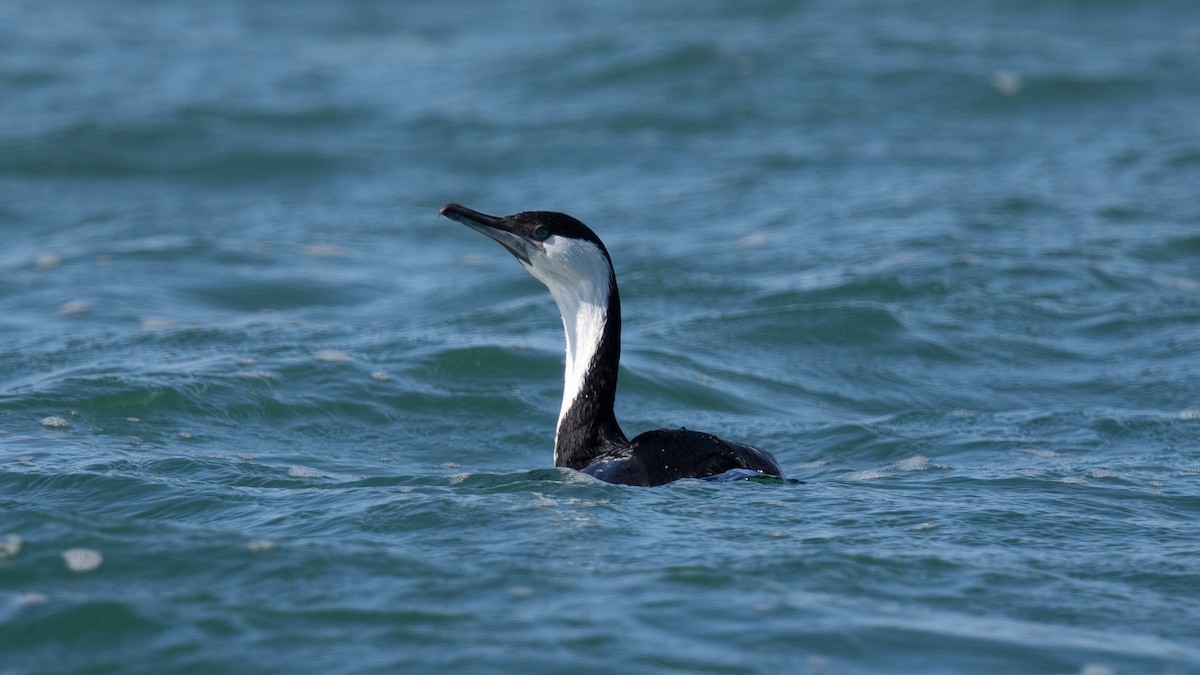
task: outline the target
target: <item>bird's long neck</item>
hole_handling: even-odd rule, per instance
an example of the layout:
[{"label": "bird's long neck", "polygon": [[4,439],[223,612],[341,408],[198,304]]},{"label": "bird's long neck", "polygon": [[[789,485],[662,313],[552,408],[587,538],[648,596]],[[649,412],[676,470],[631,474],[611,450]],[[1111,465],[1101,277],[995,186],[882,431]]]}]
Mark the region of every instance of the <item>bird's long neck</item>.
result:
[{"label": "bird's long neck", "polygon": [[605,261],[606,273],[592,275],[592,282],[567,285],[548,284],[562,315],[566,340],[566,366],[563,397],[555,437],[555,466],[582,469],[605,451],[629,444],[615,417],[614,408],[620,353],[621,316],[619,294],[611,265]]}]

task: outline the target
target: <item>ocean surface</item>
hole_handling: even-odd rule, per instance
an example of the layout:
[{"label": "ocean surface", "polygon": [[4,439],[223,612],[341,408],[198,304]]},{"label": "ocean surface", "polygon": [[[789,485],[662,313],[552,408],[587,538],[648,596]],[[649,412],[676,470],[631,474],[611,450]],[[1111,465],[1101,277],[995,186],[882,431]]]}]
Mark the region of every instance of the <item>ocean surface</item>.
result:
[{"label": "ocean surface", "polygon": [[[217,672],[360,673],[1200,673],[1200,6],[1193,1],[889,2],[867,0],[422,2],[5,0],[0,14],[0,674]],[[490,213],[559,209],[589,223],[608,244],[621,283],[625,330],[617,412],[627,433],[684,425],[771,450],[794,481],[683,481],[658,488],[616,487],[552,465],[552,442],[562,384],[562,325],[549,293],[496,244],[436,214],[450,200]]]}]

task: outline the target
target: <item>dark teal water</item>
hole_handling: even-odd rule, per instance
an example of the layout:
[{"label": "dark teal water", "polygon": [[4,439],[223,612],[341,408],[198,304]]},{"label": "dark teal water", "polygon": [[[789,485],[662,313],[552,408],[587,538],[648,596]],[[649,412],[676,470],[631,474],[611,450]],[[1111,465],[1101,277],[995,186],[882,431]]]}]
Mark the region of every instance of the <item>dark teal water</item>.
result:
[{"label": "dark teal water", "polygon": [[[12,2],[0,10],[0,672],[875,672],[1200,673],[1200,7],[1191,2],[524,2]],[[628,433],[669,424],[701,429],[770,449],[799,484],[681,482],[653,490],[610,486],[550,466],[561,385],[562,333],[550,295],[495,244],[435,214],[449,200],[498,214],[539,208],[568,211],[597,229],[617,262],[626,322],[618,413]]]}]

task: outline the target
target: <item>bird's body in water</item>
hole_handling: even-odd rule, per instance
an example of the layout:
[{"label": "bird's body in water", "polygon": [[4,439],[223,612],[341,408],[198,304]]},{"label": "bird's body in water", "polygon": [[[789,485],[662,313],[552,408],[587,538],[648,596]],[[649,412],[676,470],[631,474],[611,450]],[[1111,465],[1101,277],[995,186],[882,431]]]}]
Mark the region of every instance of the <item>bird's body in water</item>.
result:
[{"label": "bird's body in water", "polygon": [[612,261],[603,243],[591,229],[571,216],[555,212],[525,212],[503,217],[490,216],[455,204],[446,204],[439,213],[480,232],[501,244],[535,277],[548,287],[562,314],[566,339],[566,368],[562,406],[555,431],[554,465],[578,470],[608,482],[633,485],[659,485],[683,478],[765,475],[783,477],[782,469],[769,453],[747,445],[727,441],[709,434],[683,429],[658,429],[627,439],[615,418],[614,407],[620,352],[621,320],[619,296]]}]

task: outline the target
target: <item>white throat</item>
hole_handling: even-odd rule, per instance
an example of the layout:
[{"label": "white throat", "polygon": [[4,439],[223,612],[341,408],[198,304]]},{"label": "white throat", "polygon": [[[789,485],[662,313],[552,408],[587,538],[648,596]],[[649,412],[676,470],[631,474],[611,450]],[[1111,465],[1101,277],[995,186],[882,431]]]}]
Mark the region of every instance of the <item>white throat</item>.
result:
[{"label": "white throat", "polygon": [[531,256],[531,264],[525,265],[531,274],[547,286],[558,305],[563,321],[566,343],[564,390],[556,431],[555,444],[557,456],[558,436],[565,416],[582,389],[585,378],[602,336],[606,322],[611,289],[612,268],[607,258],[600,249],[590,242],[557,236],[552,236],[543,243],[544,253]]}]

